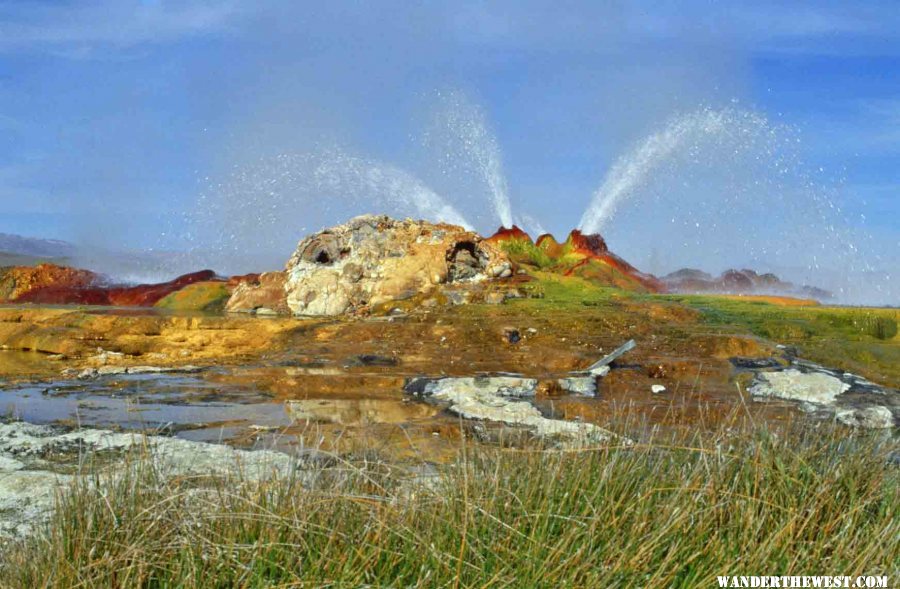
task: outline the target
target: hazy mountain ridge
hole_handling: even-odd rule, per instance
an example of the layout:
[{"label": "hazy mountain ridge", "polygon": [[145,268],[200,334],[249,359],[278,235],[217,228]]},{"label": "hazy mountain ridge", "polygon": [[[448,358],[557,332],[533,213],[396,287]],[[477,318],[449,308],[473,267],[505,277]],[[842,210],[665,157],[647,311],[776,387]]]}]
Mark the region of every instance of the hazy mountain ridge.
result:
[{"label": "hazy mountain ridge", "polygon": [[0,233],[0,251],[4,254],[45,259],[50,258],[61,258],[70,257],[76,252],[76,247],[72,244],[62,240],[28,237],[14,234]]}]

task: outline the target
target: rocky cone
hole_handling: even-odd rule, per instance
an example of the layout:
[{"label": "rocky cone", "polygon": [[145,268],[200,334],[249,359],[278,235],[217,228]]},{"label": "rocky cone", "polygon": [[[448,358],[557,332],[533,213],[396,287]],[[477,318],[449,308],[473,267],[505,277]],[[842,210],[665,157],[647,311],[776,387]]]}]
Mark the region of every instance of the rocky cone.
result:
[{"label": "rocky cone", "polygon": [[386,216],[365,215],[308,237],[301,241],[286,267],[286,304],[294,315],[332,316],[410,298],[435,291],[439,286],[454,283],[476,284],[489,279],[507,277],[512,274],[512,266],[507,256],[498,248],[475,233],[453,225],[410,220],[395,220]]},{"label": "rocky cone", "polygon": [[529,235],[516,226],[509,228],[501,228],[487,240],[509,254],[515,263],[566,276],[577,276],[605,286],[611,286],[639,292],[661,292],[664,286],[653,276],[641,272],[623,259],[610,251],[602,236],[596,234],[584,235],[578,229],[571,231],[565,242],[559,244],[551,234],[543,234],[534,243]]}]

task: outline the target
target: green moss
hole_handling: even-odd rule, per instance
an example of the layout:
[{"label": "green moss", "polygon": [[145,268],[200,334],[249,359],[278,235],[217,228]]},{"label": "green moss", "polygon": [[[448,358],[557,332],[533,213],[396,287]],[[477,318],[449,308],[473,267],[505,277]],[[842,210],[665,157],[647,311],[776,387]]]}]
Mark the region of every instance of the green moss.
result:
[{"label": "green moss", "polygon": [[538,247],[529,241],[522,239],[509,239],[501,242],[501,248],[515,263],[535,266],[538,268],[547,268],[553,265],[554,261],[543,249]]},{"label": "green moss", "polygon": [[168,295],[156,303],[155,307],[175,311],[188,311],[219,312],[223,311],[225,305],[231,294],[226,284],[221,282],[200,282],[189,285],[182,289]]},{"label": "green moss", "polygon": [[591,306],[601,303],[608,302],[614,297],[628,295],[614,288],[599,286],[591,281],[575,276],[564,276],[547,272],[536,272],[532,274],[535,280],[524,287],[526,292],[539,300],[536,304],[547,307],[568,307]]}]

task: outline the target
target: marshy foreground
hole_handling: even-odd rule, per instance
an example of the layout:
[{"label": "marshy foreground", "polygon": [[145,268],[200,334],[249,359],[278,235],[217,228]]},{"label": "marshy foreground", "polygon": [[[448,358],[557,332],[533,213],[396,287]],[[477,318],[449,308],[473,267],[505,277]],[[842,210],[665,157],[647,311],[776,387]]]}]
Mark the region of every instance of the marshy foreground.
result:
[{"label": "marshy foreground", "polygon": [[[0,293],[13,302],[0,310],[0,390],[7,419],[0,426],[0,532],[4,538],[0,584],[7,586],[539,586],[710,587],[721,574],[884,574],[900,580],[900,443],[900,345],[897,309],[826,307],[804,298],[688,294],[636,270],[608,250],[600,237],[573,233],[564,244],[508,231],[487,239],[451,226],[365,217],[303,240],[283,272],[221,281],[210,272],[176,285],[149,289],[99,287],[90,275],[45,268],[0,276]],[[42,271],[57,283],[36,287]]]}]

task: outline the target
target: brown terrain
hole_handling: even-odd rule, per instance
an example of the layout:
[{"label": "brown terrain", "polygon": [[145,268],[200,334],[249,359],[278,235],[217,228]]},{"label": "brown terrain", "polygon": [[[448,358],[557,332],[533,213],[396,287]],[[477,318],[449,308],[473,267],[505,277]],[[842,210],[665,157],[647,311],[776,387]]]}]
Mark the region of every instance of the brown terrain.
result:
[{"label": "brown terrain", "polygon": [[[96,375],[112,375],[112,386],[130,386],[125,371],[202,369],[193,388],[213,387],[214,394],[187,392],[183,402],[216,413],[209,400],[245,408],[189,428],[227,428],[227,437],[238,444],[330,443],[343,450],[374,441],[400,455],[450,456],[463,430],[484,440],[496,440],[504,428],[460,418],[404,393],[404,382],[416,376],[465,376],[514,372],[541,382],[534,403],[547,416],[596,424],[632,435],[644,428],[710,428],[739,414],[779,422],[798,417],[788,402],[748,403],[748,375],[735,367],[742,363],[789,364],[788,352],[741,325],[711,325],[694,304],[658,295],[666,284],[642,273],[611,252],[602,238],[573,231],[562,244],[546,235],[535,241],[516,227],[485,239],[452,226],[399,222],[380,217],[364,217],[303,240],[284,271],[222,279],[208,270],[156,285],[108,286],[92,272],[48,265],[2,270],[0,293],[10,304],[0,308],[0,383],[53,382],[88,375],[79,387],[90,393]],[[556,380],[584,369],[629,339],[638,346],[614,363],[609,374],[598,380],[599,394],[593,399],[564,393]],[[775,309],[812,309],[814,301],[780,297],[737,297],[735,304],[752,301]],[[280,416],[273,426],[258,421],[273,411]],[[143,404],[153,403],[153,386],[148,385]]]}]

